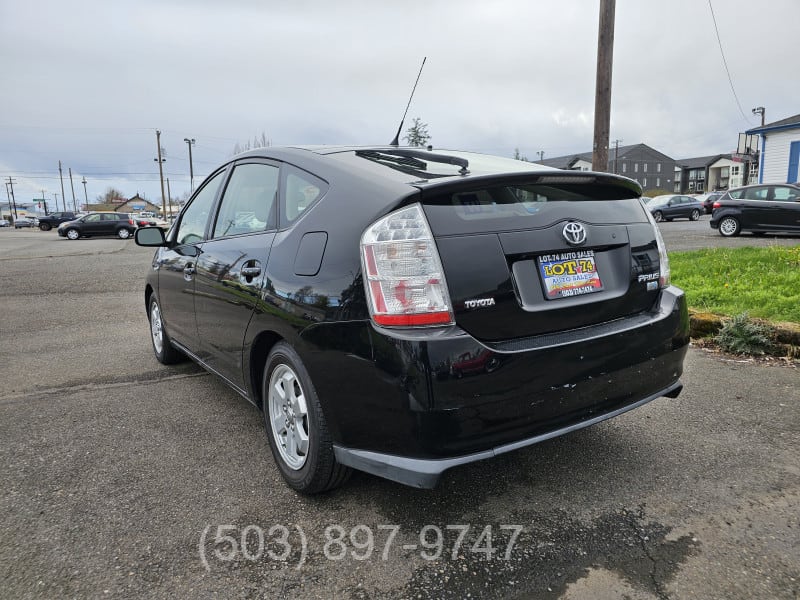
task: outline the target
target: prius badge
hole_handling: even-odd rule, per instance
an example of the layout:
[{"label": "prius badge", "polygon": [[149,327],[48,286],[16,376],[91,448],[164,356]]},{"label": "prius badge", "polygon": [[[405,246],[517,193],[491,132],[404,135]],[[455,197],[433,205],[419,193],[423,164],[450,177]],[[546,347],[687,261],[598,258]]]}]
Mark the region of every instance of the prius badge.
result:
[{"label": "prius badge", "polygon": [[586,229],[581,223],[570,221],[563,226],[562,234],[568,244],[574,246],[582,245],[586,241],[587,235]]}]

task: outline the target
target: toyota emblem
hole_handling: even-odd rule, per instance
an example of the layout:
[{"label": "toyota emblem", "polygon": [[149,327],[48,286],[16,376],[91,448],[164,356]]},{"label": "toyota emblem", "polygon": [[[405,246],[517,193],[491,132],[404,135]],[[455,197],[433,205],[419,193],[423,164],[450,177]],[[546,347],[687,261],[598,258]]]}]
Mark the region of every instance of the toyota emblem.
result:
[{"label": "toyota emblem", "polygon": [[562,231],[562,234],[568,244],[575,246],[581,245],[586,241],[587,235],[585,227],[581,224],[577,222],[567,222]]}]

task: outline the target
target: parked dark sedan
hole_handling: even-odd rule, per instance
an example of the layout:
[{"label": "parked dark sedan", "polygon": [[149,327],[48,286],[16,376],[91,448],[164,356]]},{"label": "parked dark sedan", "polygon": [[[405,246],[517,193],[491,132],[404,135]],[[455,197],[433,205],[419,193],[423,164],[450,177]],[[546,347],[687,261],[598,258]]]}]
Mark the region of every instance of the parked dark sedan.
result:
[{"label": "parked dark sedan", "polygon": [[695,198],[683,195],[662,195],[653,198],[647,202],[647,206],[654,218],[656,222],[667,221],[671,221],[676,218],[686,218],[694,221],[698,220],[704,211],[703,204]]},{"label": "parked dark sedan", "polygon": [[710,226],[726,237],[737,236],[743,231],[749,231],[758,234],[773,232],[800,233],[800,186],[789,184],[780,184],[766,185],[760,184],[731,189],[715,202]]},{"label": "parked dark sedan", "polygon": [[263,148],[240,155],[213,172],[193,195],[168,234],[159,228],[138,229],[136,243],[157,248],[143,293],[156,359],[168,365],[188,355],[263,410],[267,436],[277,466],[290,487],[305,493],[321,492],[342,484],[352,467],[412,486],[433,487],[446,469],[523,447],[600,422],[662,396],[677,397],[688,338],[688,316],[683,292],[670,285],[666,251],[656,225],[640,201],[641,187],[630,179],[601,173],[560,171],[499,157],[451,151],[391,147]]}]

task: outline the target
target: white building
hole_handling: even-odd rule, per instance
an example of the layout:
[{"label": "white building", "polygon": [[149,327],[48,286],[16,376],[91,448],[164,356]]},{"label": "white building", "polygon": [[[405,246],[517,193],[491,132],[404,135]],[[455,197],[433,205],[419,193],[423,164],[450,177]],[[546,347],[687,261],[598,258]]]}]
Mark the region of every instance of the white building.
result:
[{"label": "white building", "polygon": [[800,173],[798,168],[800,164],[800,114],[792,117],[749,130],[745,134],[760,136],[760,157],[758,177],[758,183],[798,183],[800,179]]}]

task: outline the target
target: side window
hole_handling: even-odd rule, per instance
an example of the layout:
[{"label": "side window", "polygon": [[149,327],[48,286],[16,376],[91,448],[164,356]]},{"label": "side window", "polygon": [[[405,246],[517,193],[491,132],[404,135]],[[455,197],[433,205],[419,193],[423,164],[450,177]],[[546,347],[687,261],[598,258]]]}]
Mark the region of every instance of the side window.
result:
[{"label": "side window", "polygon": [[327,191],[327,184],[322,180],[304,171],[286,166],[283,189],[281,211],[281,227],[287,226],[292,223]]},{"label": "side window", "polygon": [[766,200],[768,195],[769,187],[758,187],[744,190],[743,199],[750,200]]},{"label": "side window", "polygon": [[796,201],[798,198],[798,193],[793,189],[788,187],[778,186],[773,187],[773,200],[778,201]]},{"label": "side window", "polygon": [[221,201],[219,212],[212,237],[216,238],[220,237],[264,231],[275,227],[275,200],[277,196],[280,170],[277,166],[259,163],[238,164],[234,169]]},{"label": "side window", "polygon": [[213,176],[193,198],[183,213],[176,235],[175,239],[178,245],[197,243],[203,239],[206,226],[218,188],[222,180],[223,170]]},{"label": "side window", "polygon": [[116,214],[103,214],[102,216],[102,220],[105,221],[116,221],[118,220]]},{"label": "side window", "polygon": [[88,222],[99,222],[101,219],[102,215],[100,214],[91,214],[86,217],[85,221]]}]

